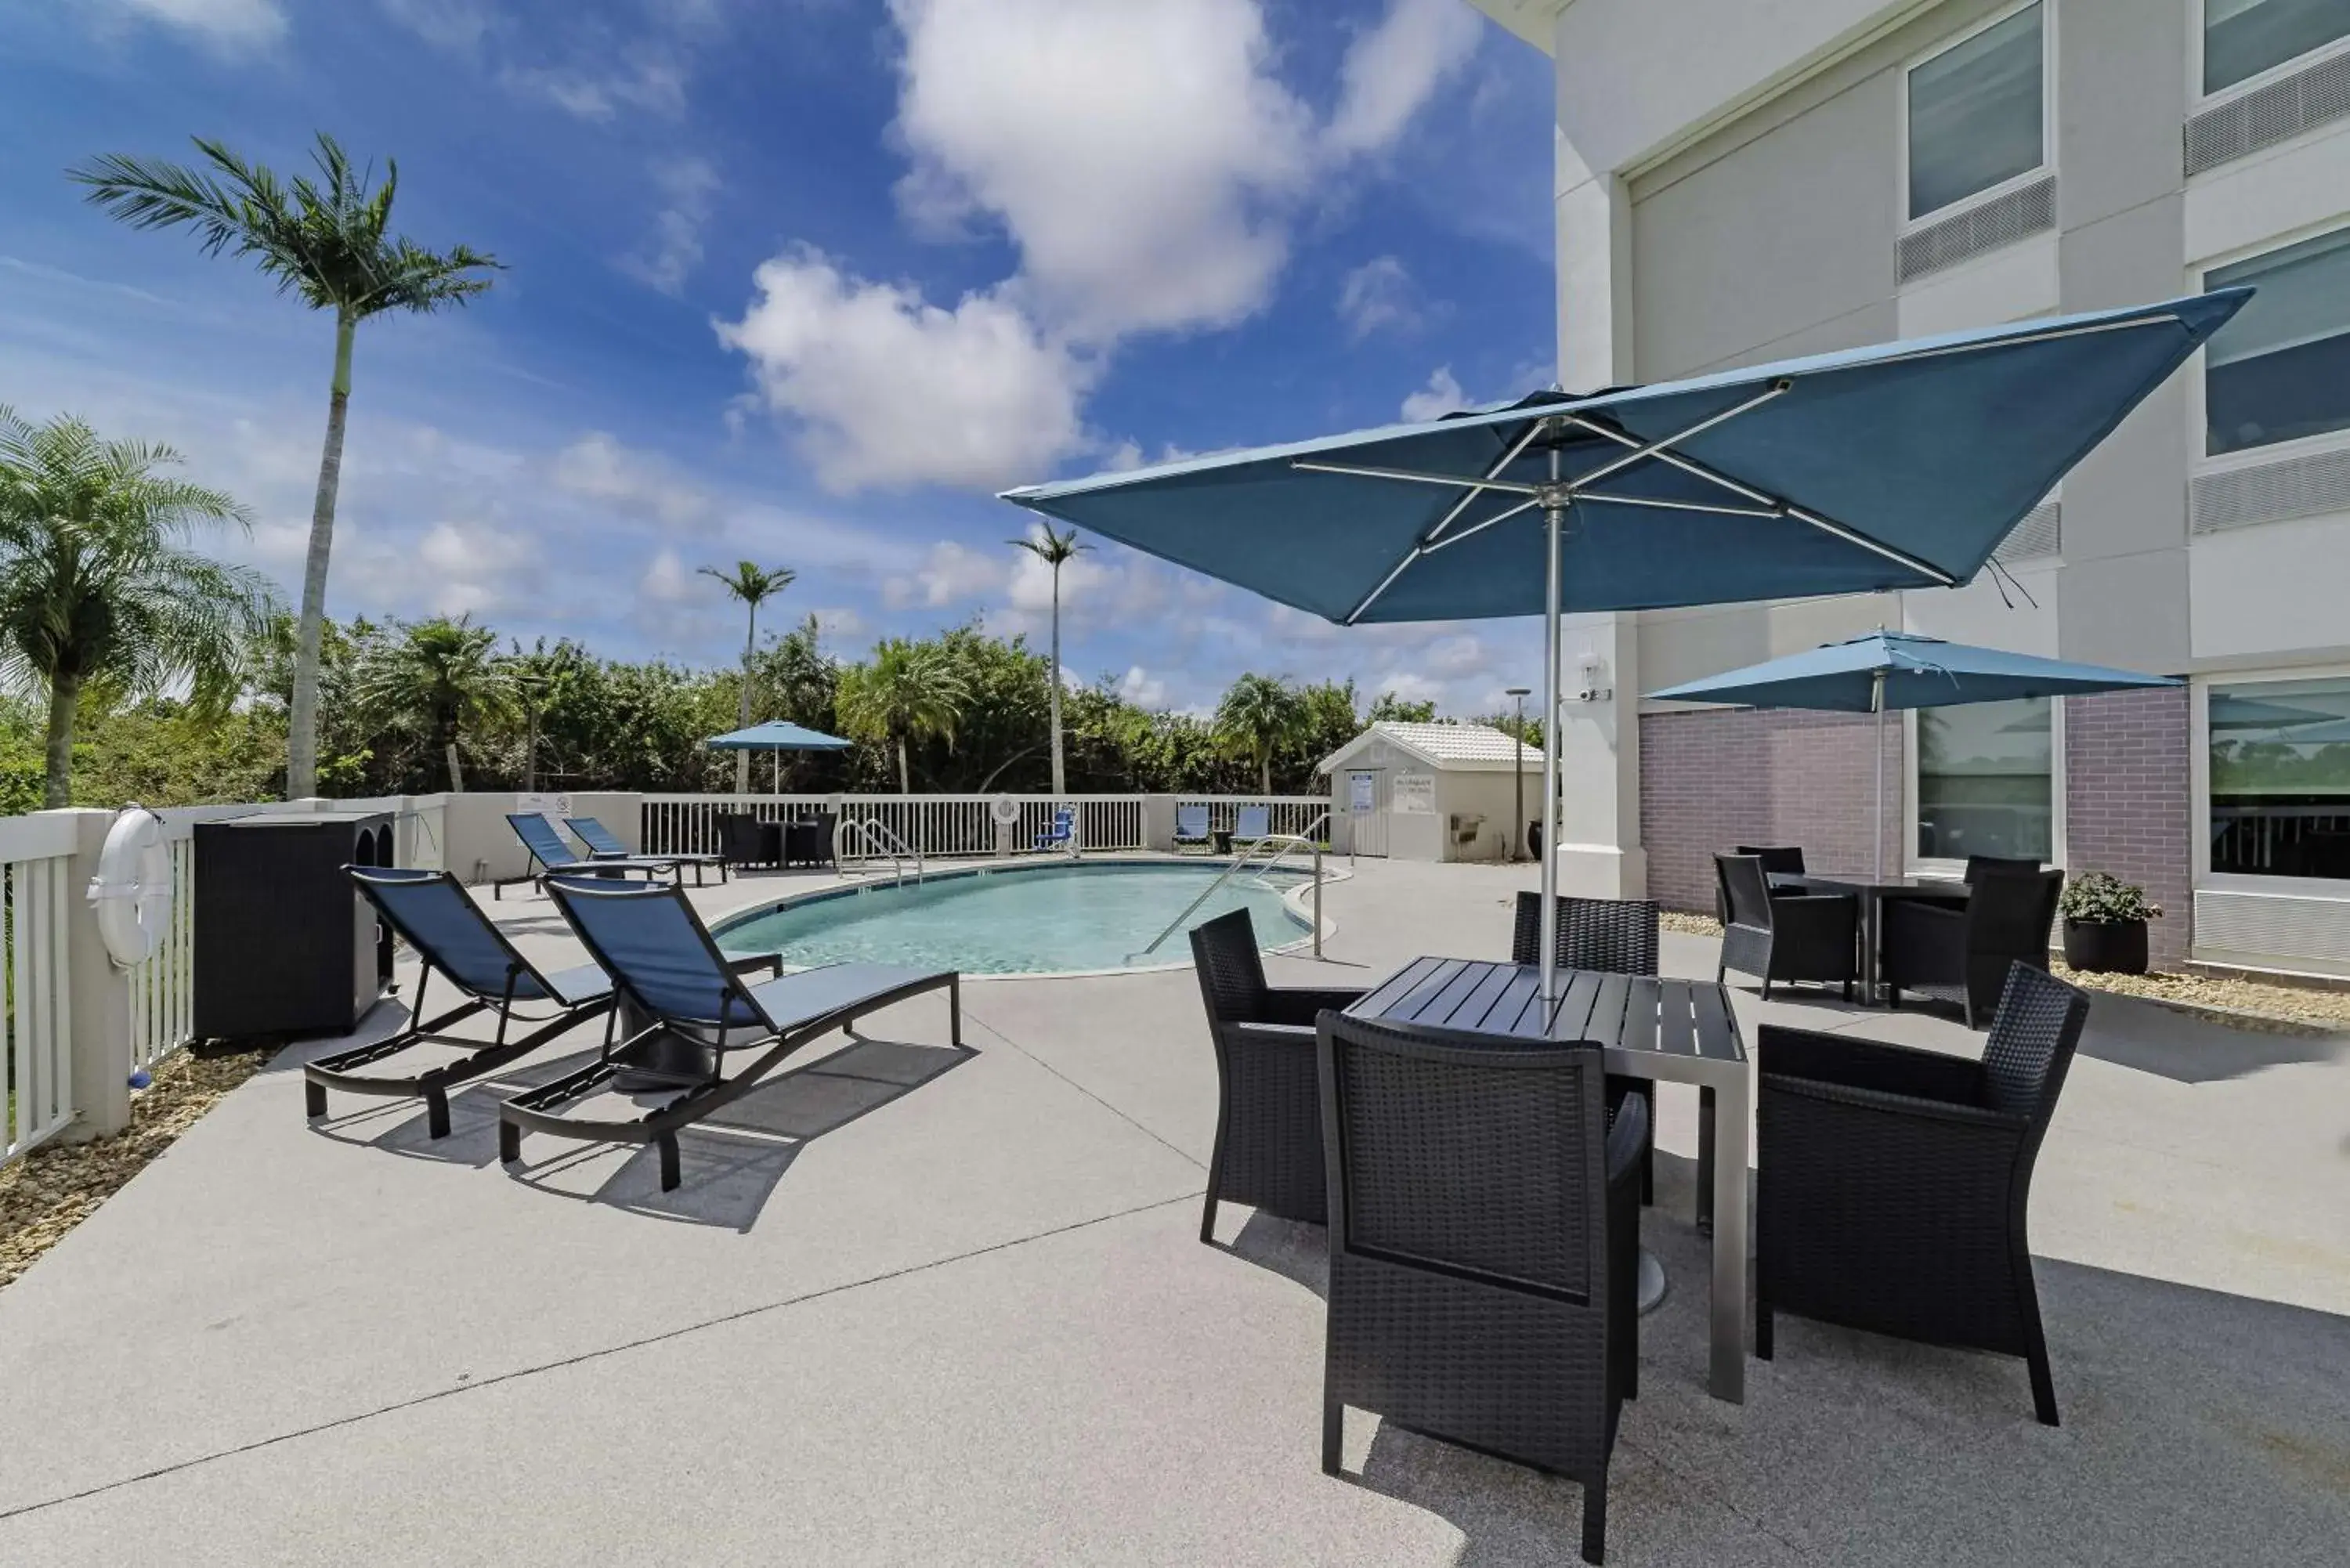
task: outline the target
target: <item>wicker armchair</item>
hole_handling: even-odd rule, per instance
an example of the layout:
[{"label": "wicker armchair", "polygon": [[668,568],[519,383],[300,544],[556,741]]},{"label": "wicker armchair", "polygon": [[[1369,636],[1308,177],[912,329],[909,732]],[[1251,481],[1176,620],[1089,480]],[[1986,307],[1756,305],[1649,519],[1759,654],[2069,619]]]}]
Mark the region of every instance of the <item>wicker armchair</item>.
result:
[{"label": "wicker armchair", "polygon": [[1323,1018],[1317,1049],[1331,1220],[1322,1468],[1339,1474],[1343,1407],[1351,1404],[1408,1428],[1566,1476],[1584,1487],[1583,1557],[1602,1561],[1607,1469],[1621,1406],[1637,1386],[1638,1153],[1647,1131],[1645,1101],[1635,1096],[1607,1132],[1601,1052],[1587,1043],[1556,1046],[1510,1045],[1460,1033],[1373,1023],[1333,1014]]},{"label": "wicker armchair", "polygon": [[1762,994],[1767,999],[1773,981],[1803,981],[1840,985],[1848,1002],[1857,973],[1858,901],[1852,895],[1774,893],[1770,890],[1762,860],[1757,857],[1716,855],[1718,888],[1727,913],[1716,980],[1731,971],[1760,976]]},{"label": "wicker armchair", "polygon": [[2050,934],[2064,879],[2062,872],[1984,866],[1972,873],[1968,903],[1957,908],[1917,899],[1889,898],[1884,906],[1881,971],[1891,1006],[1898,1007],[1904,989],[1961,1003],[1968,1027],[1976,1027],[2000,1000],[2010,965],[2017,962],[2044,971],[2049,965]]},{"label": "wicker armchair", "polygon": [[1974,855],[1966,857],[1962,877],[1963,882],[1971,887],[1984,870],[2037,873],[2042,871],[2043,864],[2040,859]]},{"label": "wicker armchair", "polygon": [[1325,1168],[1314,1044],[1316,1014],[1348,1006],[1362,991],[1268,986],[1249,912],[1243,908],[1194,927],[1189,933],[1219,1069],[1219,1109],[1201,1230],[1201,1242],[1211,1241],[1219,1201],[1241,1202],[1282,1218],[1317,1224],[1326,1223]]},{"label": "wicker armchair", "polygon": [[[1660,920],[1659,907],[1655,901],[1557,897],[1556,962],[1561,968],[1641,976],[1658,975]],[[1532,965],[1539,963],[1540,893],[1522,890],[1516,898],[1512,958],[1516,964]],[[1641,1080],[1611,1077],[1607,1087],[1611,1127],[1626,1097],[1648,1096],[1645,1083]],[[1648,1139],[1642,1144],[1641,1199],[1644,1205],[1653,1203],[1653,1137],[1655,1116],[1652,1103],[1648,1108]]]},{"label": "wicker armchair", "polygon": [[2021,1355],[2028,1362],[2037,1418],[2053,1427],[2059,1421],[2029,1253],[2026,1221],[2033,1168],[2086,1017],[2087,998],[2043,971],[2012,966],[1981,1061],[1763,1023],[1758,1031],[1757,1357],[1773,1358],[1773,1315],[1779,1311],[1906,1338]]},{"label": "wicker armchair", "polygon": [[783,857],[783,829],[780,825],[765,822],[748,813],[723,813],[717,819],[721,854],[727,866],[735,867],[781,864]]},{"label": "wicker armchair", "polygon": [[[1805,871],[1804,853],[1800,846],[1759,846],[1741,845],[1734,849],[1735,855],[1754,857],[1762,861],[1767,884],[1769,877],[1783,874],[1801,875]],[[1726,927],[1730,922],[1727,898],[1717,879],[1717,920]]]}]

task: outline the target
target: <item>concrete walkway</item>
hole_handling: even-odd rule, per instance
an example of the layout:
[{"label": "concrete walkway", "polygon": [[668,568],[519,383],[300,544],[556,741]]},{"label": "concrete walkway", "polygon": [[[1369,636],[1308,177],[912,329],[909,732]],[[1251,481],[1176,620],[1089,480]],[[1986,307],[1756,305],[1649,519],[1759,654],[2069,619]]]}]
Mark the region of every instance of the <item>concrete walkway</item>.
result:
[{"label": "concrete walkway", "polygon": [[[1213,1070],[1191,974],[969,984],[965,1051],[948,1050],[943,999],[904,1003],[685,1141],[685,1187],[661,1195],[650,1154],[535,1141],[515,1174],[497,1166],[490,1091],[459,1096],[454,1136],[432,1145],[414,1107],[339,1099],[323,1128],[305,1124],[293,1054],[239,1090],[0,1298],[0,1563],[725,1563],[1518,1564],[1573,1560],[1580,1499],[1575,1487],[1352,1417],[1347,1482],[1318,1472],[1321,1235],[1229,1209],[1219,1248],[1193,1237],[1213,1120]],[[1916,1347],[1783,1318],[1776,1362],[1752,1364],[1742,1407],[1704,1395],[1703,1248],[1689,1225],[1694,1096],[1663,1096],[1659,1203],[1644,1222],[1675,1288],[1642,1329],[1642,1397],[1627,1409],[1612,1473],[1611,1563],[2342,1563],[2350,1515],[2350,1042],[2232,1033],[2142,1005],[2101,999],[2038,1173],[2032,1219],[2064,1428],[2037,1428],[2019,1362]],[[1328,892],[1331,963],[1275,960],[1276,980],[1367,982],[1419,951],[1506,951],[1512,896],[1532,871],[1369,863]],[[1742,1021],[1775,1017],[1970,1052],[1981,1043],[1950,1020],[1757,999],[1742,990]],[[511,898],[494,910],[550,960],[571,953],[544,901]],[[1711,975],[1712,943],[1669,936],[1668,970]],[[775,877],[699,895],[713,911],[774,895]]]}]

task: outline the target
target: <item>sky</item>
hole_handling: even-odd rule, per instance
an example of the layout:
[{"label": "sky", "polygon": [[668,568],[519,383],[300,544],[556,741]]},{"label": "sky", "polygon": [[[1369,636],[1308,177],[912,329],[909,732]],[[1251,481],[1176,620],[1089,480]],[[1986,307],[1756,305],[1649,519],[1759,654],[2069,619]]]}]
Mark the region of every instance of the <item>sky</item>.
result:
[{"label": "sky", "polygon": [[[338,617],[469,615],[524,641],[569,636],[607,655],[718,664],[740,652],[743,614],[698,567],[747,558],[799,574],[763,615],[770,628],[815,613],[836,656],[971,620],[1045,645],[1048,575],[1009,542],[1034,521],[993,496],[1014,484],[1440,413],[1550,384],[1555,373],[1548,62],[1456,0],[0,0],[0,403],[178,448],[188,477],[228,490],[254,512],[251,537],[217,544],[298,589],[331,370],[332,323],[183,234],[130,232],[88,205],[62,171],[101,152],[192,159],[196,134],[290,173],[322,130],[400,178],[392,227],[432,249],[465,243],[504,263],[493,290],[459,312],[373,318],[359,330],[328,606]],[[1540,668],[1535,622],[1338,628],[1105,541],[1064,572],[1064,669],[1153,707],[1203,709],[1242,670],[1357,682],[1464,714],[1495,711]]]}]

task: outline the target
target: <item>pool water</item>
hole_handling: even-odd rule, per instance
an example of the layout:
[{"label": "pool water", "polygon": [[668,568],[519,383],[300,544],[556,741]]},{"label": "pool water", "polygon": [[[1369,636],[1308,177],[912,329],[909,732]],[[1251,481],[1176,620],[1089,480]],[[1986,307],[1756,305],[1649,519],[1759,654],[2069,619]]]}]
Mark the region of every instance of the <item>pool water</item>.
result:
[{"label": "pool water", "polygon": [[[722,924],[713,934],[729,955],[779,953],[785,964],[799,967],[849,961],[950,967],[973,974],[1063,972],[1188,963],[1189,945],[1180,929],[1146,958],[1139,952],[1227,867],[1220,861],[1195,865],[1066,865],[971,874],[935,875],[920,883],[871,885],[852,896],[828,896],[750,914]],[[1235,909],[1248,908],[1261,946],[1283,946],[1307,934],[1305,924],[1284,907],[1281,894],[1305,878],[1277,874],[1259,883],[1253,871],[1233,878],[1186,919],[1185,929]]]}]

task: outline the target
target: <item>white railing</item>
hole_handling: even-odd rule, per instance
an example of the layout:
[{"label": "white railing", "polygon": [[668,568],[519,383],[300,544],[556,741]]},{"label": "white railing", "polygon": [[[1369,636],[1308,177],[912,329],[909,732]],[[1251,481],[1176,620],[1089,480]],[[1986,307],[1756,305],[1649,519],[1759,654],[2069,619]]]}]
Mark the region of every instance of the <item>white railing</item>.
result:
[{"label": "white railing", "polygon": [[[997,850],[999,830],[993,813],[997,795],[792,794],[781,795],[647,795],[641,797],[643,849],[648,854],[715,853],[721,848],[718,819],[728,815],[750,815],[764,822],[789,821],[827,812],[837,813],[842,825],[867,822],[889,832],[920,857],[992,855]],[[1146,847],[1143,795],[1013,795],[1019,815],[1002,834],[1014,850],[1025,851],[1050,831],[1056,805],[1076,807],[1081,843],[1090,850],[1131,850]]]},{"label": "white railing", "polygon": [[192,1034],[193,825],[191,821],[172,822],[170,813],[165,815],[165,840],[171,861],[173,895],[169,927],[153,954],[126,972],[130,992],[130,1072],[149,1071],[190,1042]]},{"label": "white railing", "polygon": [[76,1109],[71,1075],[69,940],[71,900],[80,891],[70,885],[76,828],[71,818],[31,816],[0,820],[0,1068],[5,1068],[5,1121],[0,1121],[0,1161],[14,1158],[60,1131],[72,1121]]}]

